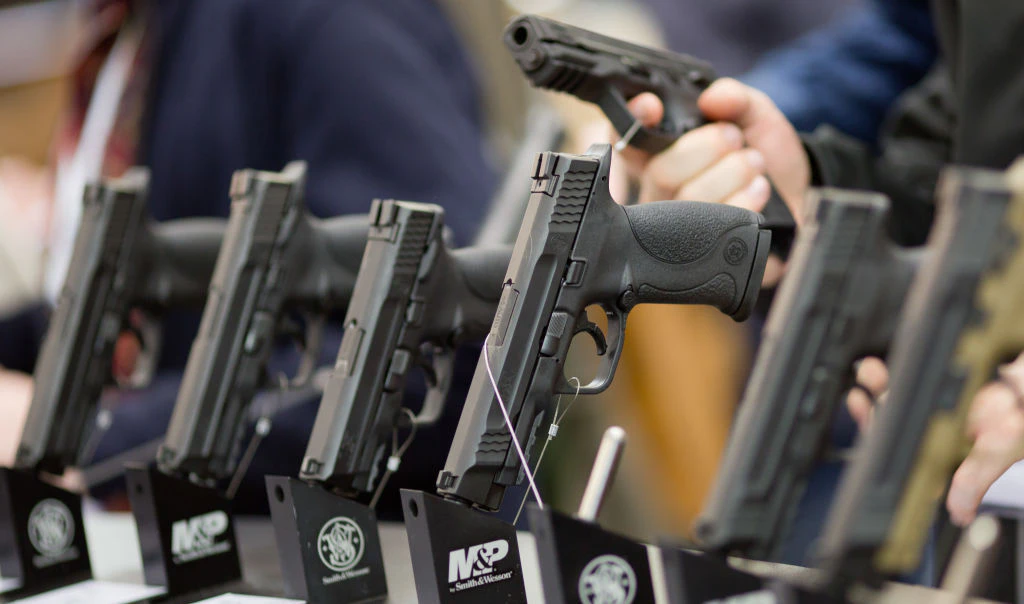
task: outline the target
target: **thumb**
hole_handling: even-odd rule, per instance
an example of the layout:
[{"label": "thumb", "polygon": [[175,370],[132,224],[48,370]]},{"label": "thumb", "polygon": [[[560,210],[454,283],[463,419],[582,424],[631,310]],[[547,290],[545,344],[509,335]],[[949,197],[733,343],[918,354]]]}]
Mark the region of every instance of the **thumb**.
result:
[{"label": "thumb", "polygon": [[711,84],[701,95],[698,100],[698,106],[708,120],[715,121],[728,121],[736,124],[742,129],[754,128],[766,120],[773,122],[785,119],[781,113],[764,93],[730,78],[720,78]]},{"label": "thumb", "polygon": [[759,150],[766,159],[767,172],[798,220],[803,215],[799,210],[803,202],[803,197],[810,180],[810,163],[799,137],[785,116],[765,93],[729,78],[720,78],[710,85],[698,98],[698,106],[708,120],[730,122],[739,126],[748,145]]},{"label": "thumb", "polygon": [[698,106],[708,120],[732,122],[740,127],[748,144],[760,150],[769,159],[780,154],[803,153],[802,147],[794,129],[787,119],[768,96],[760,91],[729,78],[721,78],[708,87],[698,99]]}]

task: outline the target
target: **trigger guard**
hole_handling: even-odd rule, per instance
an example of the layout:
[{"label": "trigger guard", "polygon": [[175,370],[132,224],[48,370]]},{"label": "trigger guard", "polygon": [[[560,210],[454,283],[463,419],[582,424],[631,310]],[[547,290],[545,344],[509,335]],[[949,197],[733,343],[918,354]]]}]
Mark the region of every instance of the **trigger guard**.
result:
[{"label": "trigger guard", "polygon": [[[602,305],[608,319],[608,336],[612,338],[611,342],[605,342],[604,360],[599,368],[597,374],[589,383],[582,386],[577,392],[582,395],[597,394],[604,391],[610,386],[622,352],[624,341],[626,316],[624,312],[614,307]],[[573,388],[566,393],[575,393],[577,389]],[[596,328],[596,325],[587,321],[588,324]],[[569,386],[563,376],[563,381]],[[602,332],[602,341],[605,336]]]},{"label": "trigger guard", "polygon": [[160,321],[142,312],[141,327],[131,329],[138,336],[140,343],[140,349],[131,374],[128,378],[125,386],[129,388],[138,389],[148,386],[155,374],[163,339],[163,329]]},{"label": "trigger guard", "polygon": [[427,390],[422,407],[412,420],[413,426],[422,426],[431,425],[437,422],[442,414],[449,389],[455,363],[454,352],[435,349],[431,366],[424,366],[427,377]]},{"label": "trigger guard", "polygon": [[584,333],[590,336],[597,348],[597,355],[604,356],[608,350],[607,340],[604,333],[598,326],[584,317],[581,323],[577,328],[574,335]]},{"label": "trigger guard", "polygon": [[302,351],[298,368],[295,376],[289,380],[288,388],[303,388],[309,384],[316,370],[320,356],[326,320],[326,316],[313,313],[304,313],[306,320],[305,330],[302,334],[302,340],[300,344]]}]

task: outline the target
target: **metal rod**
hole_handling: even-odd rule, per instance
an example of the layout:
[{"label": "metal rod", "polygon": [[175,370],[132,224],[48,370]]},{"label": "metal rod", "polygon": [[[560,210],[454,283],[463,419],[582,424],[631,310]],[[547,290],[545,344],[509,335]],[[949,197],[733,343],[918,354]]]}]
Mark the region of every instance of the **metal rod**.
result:
[{"label": "metal rod", "polygon": [[587,484],[578,509],[577,517],[583,520],[593,522],[598,516],[606,495],[607,491],[616,471],[626,443],[626,435],[624,430],[617,426],[612,426],[605,431]]},{"label": "metal rod", "polygon": [[984,580],[1000,535],[999,521],[992,515],[984,514],[975,519],[963,533],[955,549],[950,563],[942,581],[942,590],[950,592],[954,602],[966,602],[968,597],[977,590]]}]

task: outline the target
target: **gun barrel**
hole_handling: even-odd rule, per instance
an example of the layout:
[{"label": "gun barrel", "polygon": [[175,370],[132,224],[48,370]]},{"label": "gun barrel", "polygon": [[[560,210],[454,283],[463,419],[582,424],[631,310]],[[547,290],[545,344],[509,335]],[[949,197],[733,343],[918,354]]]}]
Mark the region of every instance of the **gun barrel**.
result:
[{"label": "gun barrel", "polygon": [[152,259],[147,270],[140,278],[139,292],[133,296],[133,303],[141,307],[163,309],[173,307],[194,307],[201,308],[206,299],[212,275],[226,227],[226,221],[222,219],[204,218],[190,218],[153,224],[151,239]]},{"label": "gun barrel", "polygon": [[[699,96],[717,77],[710,64],[686,55],[641,46],[533,15],[524,15],[513,20],[504,32],[505,44],[531,84],[539,88],[563,92],[599,106],[625,142],[650,153],[660,153],[687,132],[707,122],[697,104]],[[791,213],[773,186],[771,197],[763,212],[769,226],[777,231],[776,246],[784,255],[787,251],[795,224]],[[626,102],[645,91],[659,96],[663,106],[663,120],[654,127],[642,127],[630,111]]]},{"label": "gun barrel", "polygon": [[[537,87],[574,93],[592,73],[600,77],[623,75],[621,79],[656,80],[655,71],[666,74],[672,85],[685,85],[697,90],[705,88],[717,77],[713,68],[709,63],[684,54],[637,45],[587,30],[534,15],[525,15],[515,18],[506,28],[503,39],[516,61]],[[606,71],[592,69],[604,60],[615,69]],[[626,94],[627,99],[644,90]]]}]

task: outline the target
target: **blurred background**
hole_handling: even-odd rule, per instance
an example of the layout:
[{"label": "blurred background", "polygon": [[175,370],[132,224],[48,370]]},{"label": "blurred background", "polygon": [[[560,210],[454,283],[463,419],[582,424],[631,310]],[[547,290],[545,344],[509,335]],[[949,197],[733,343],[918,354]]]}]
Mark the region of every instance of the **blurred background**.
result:
[{"label": "blurred background", "polygon": [[[274,121],[271,141],[301,141],[334,136],[334,143],[280,145],[281,153],[311,161],[311,179],[331,171],[333,194],[346,196],[345,175],[351,172],[351,146],[364,155],[411,154],[405,163],[414,162],[436,142],[440,161],[449,154],[445,146],[475,137],[494,178],[472,192],[486,196],[504,176],[537,116],[536,106],[553,108],[568,133],[563,148],[575,152],[608,139],[608,126],[599,112],[570,98],[531,91],[501,42],[502,27],[518,12],[538,13],[643,44],[668,47],[710,61],[721,75],[743,76],[769,51],[859,9],[859,0],[334,0],[350,25],[371,12],[375,29],[361,56],[344,46],[306,45],[328,69],[308,72],[301,92],[286,73],[304,47],[284,47],[311,25],[296,18],[294,37],[270,38],[261,24],[289,5],[299,14],[317,2],[254,0],[181,0],[176,13],[140,8],[148,3],[84,0],[0,1],[0,314],[8,316],[45,297],[45,283],[54,273],[55,241],[73,231],[68,206],[54,201],[60,172],[85,147],[89,112],[107,112],[115,122],[97,147],[110,156],[125,114],[141,114],[142,154],[122,153],[119,161],[94,162],[90,176],[113,175],[132,163],[147,163],[154,171],[153,185],[187,193],[201,170],[180,162],[160,173],[168,158],[217,154],[219,149],[261,144],[237,140],[239,131],[225,128],[213,146],[197,150],[199,138],[179,137],[181,129],[218,130],[233,103],[262,103],[264,99],[237,94],[233,63],[212,55],[189,55],[179,49],[190,45],[225,54],[251,43],[269,51],[239,53],[238,71],[255,70],[261,61],[279,61],[257,77],[267,86],[268,115],[300,108],[335,106],[348,125],[336,128],[290,119]],[[626,456],[603,519],[607,527],[646,539],[659,534],[685,535],[711,483],[747,371],[758,324],[737,325],[713,310],[640,307],[630,317],[626,350],[613,386],[607,393],[575,402],[539,473],[543,494],[561,510],[575,509],[603,428],[616,423],[630,435]],[[404,92],[403,72],[374,64],[375,55],[403,38],[405,52],[436,43],[446,26],[454,36],[461,59],[448,50],[433,55],[437,78],[451,77],[451,66],[462,60],[470,67],[472,88],[459,97],[430,97],[417,106],[418,80]],[[382,111],[402,112],[402,123],[425,122],[422,148],[410,148],[378,132],[362,133],[360,123],[372,127],[365,108],[343,105],[366,91],[383,98],[406,97],[406,104],[387,105]],[[155,43],[147,32],[119,85],[110,65],[126,42],[125,22],[176,18]],[[0,442],[6,456],[13,447],[26,390],[8,384],[0,392]],[[424,32],[429,25],[402,23],[397,9],[373,8],[394,3],[414,12],[425,11],[444,22],[420,37],[408,37],[407,31]],[[192,71],[207,74],[192,98],[219,100],[218,86],[223,86],[224,107],[209,101],[211,121],[203,120],[203,102],[190,103]],[[424,432],[418,439],[444,456],[451,432]],[[580,345],[571,368],[582,376],[588,371],[593,346]],[[184,26],[213,6],[225,7],[206,28]],[[274,154],[231,154],[251,163],[278,161]],[[160,119],[171,103],[185,111],[174,125]],[[221,29],[236,47],[204,46]],[[471,112],[476,130],[458,130],[452,123]],[[406,188],[399,194],[431,197],[438,190]],[[227,185],[210,214],[226,213]],[[339,86],[314,85],[318,78],[350,78]],[[350,202],[353,209],[391,191],[381,191]],[[142,86],[141,109],[126,100],[137,86]],[[104,74],[114,78],[114,94],[104,94]],[[246,165],[224,166],[213,182]],[[441,203],[454,215],[445,199],[420,198]],[[462,240],[473,234],[471,225],[463,228]],[[526,186],[528,174],[512,174]],[[310,138],[298,137],[299,129],[310,130]],[[481,225],[482,209],[471,222]]]}]

